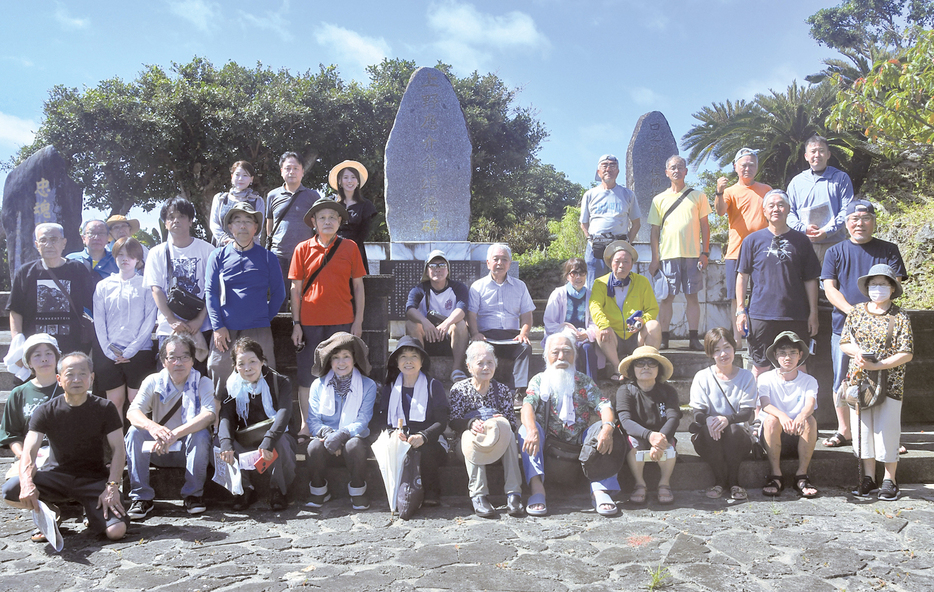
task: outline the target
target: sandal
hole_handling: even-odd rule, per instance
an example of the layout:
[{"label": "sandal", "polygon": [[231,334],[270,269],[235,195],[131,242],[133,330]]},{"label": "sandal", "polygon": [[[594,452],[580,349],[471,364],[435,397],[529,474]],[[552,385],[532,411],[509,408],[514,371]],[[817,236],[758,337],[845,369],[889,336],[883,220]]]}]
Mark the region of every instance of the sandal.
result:
[{"label": "sandal", "polygon": [[766,477],[765,485],[762,488],[763,495],[774,497],[779,496],[784,489],[784,484],[781,475],[772,475]]},{"label": "sandal", "polygon": [[904,445],[900,445],[898,449],[898,454],[901,455],[907,454],[908,450]]},{"label": "sandal", "polygon": [[630,502],[636,504],[641,504],[646,501],[646,497],[647,489],[645,485],[636,484],[633,489],[629,499]]},{"label": "sandal", "polygon": [[[818,491],[810,482],[807,474],[795,475],[794,488],[802,498],[813,498],[818,495]],[[813,491],[810,493],[806,490]]]},{"label": "sandal", "polygon": [[847,446],[852,445],[852,440],[845,437],[841,432],[837,431],[830,437],[824,440],[822,444],[824,447],[828,447],[833,448]]},{"label": "sandal", "polygon": [[44,543],[48,542],[46,537],[41,530],[37,528],[32,532],[30,539],[32,542],[39,543]]},{"label": "sandal", "polygon": [[706,497],[712,499],[716,499],[721,497],[724,489],[721,485],[714,485],[706,490]]},{"label": "sandal", "polygon": [[672,504],[674,501],[674,497],[671,490],[670,486],[666,485],[659,485],[657,491],[657,496],[659,504]]},{"label": "sandal", "polygon": [[618,507],[607,492],[602,490],[592,492],[592,498],[593,506],[597,513],[602,516],[615,516],[618,512]]},{"label": "sandal", "polygon": [[746,500],[748,497],[747,491],[740,486],[736,485],[731,487],[731,498],[734,500]]},{"label": "sandal", "polygon": [[[547,507],[545,494],[535,494],[530,497],[526,509],[527,514],[531,516],[543,516],[547,515]],[[533,508],[533,506],[541,506],[537,508]]]}]

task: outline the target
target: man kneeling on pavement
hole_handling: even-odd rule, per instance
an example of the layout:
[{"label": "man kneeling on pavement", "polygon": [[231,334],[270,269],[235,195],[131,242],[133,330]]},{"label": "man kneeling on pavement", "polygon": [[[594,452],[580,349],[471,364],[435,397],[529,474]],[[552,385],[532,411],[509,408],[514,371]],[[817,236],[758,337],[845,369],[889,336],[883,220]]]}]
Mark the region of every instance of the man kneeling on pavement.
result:
[{"label": "man kneeling on pavement", "polygon": [[[518,433],[525,477],[530,486],[531,494],[526,510],[529,515],[541,516],[547,513],[544,483],[545,470],[544,457],[554,448],[567,454],[567,458],[576,463],[586,436],[596,414],[600,419],[595,448],[600,455],[611,455],[614,451],[614,431],[616,427],[616,415],[612,404],[589,377],[575,369],[576,350],[572,339],[564,333],[555,333],[546,340],[544,355],[547,366],[546,370],[531,379],[521,409],[521,426]],[[615,471],[611,477],[591,482],[594,507],[601,515],[614,515],[618,510],[610,495],[620,490]],[[622,467],[625,450],[619,445],[619,465],[617,470]]]},{"label": "man kneeling on pavement", "polygon": [[203,513],[206,508],[202,499],[209,461],[213,453],[212,438],[208,428],[216,419],[212,381],[193,368],[195,345],[191,338],[184,334],[173,334],[162,343],[160,354],[164,369],[145,378],[127,413],[127,418],[131,424],[125,438],[128,471],[131,487],[129,497],[133,500],[127,515],[134,520],[145,519],[153,510],[154,489],[149,484],[150,463],[162,467],[185,467],[185,482],[181,490],[186,511],[190,514]]}]

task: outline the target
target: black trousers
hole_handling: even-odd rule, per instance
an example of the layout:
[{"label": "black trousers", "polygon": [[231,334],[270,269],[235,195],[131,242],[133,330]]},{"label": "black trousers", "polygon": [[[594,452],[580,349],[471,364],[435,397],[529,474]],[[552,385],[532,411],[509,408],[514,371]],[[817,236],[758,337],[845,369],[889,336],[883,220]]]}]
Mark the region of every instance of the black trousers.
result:
[{"label": "black trousers", "polygon": [[751,455],[751,439],[745,430],[738,424],[731,424],[722,432],[719,440],[712,440],[705,425],[697,434],[692,435],[692,439],[695,449],[701,458],[710,465],[716,480],[716,484],[728,489],[733,486],[738,484],[738,474],[740,463]]}]

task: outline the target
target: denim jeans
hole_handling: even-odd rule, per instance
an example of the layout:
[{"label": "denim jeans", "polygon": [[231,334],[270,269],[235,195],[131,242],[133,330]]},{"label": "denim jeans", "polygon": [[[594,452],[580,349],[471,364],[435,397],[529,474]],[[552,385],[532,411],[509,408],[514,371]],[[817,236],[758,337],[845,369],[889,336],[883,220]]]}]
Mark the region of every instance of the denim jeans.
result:
[{"label": "denim jeans", "polygon": [[[524,442],[526,430],[524,425],[520,426],[518,433],[518,444],[521,451],[525,477],[527,484],[535,476],[541,476],[543,483],[545,479],[544,470],[544,458],[543,454],[544,440],[544,431],[537,421],[536,426],[540,436],[539,440],[540,444],[538,451],[535,456],[530,456],[524,449]],[[592,491],[600,491],[600,490],[613,492],[620,491],[617,474],[600,481],[591,481],[591,487]]]},{"label": "denim jeans", "polygon": [[154,455],[142,452],[143,442],[155,440],[148,431],[133,427],[129,428],[125,438],[127,454],[127,467],[131,488],[129,496],[132,500],[152,500],[155,493],[149,483],[149,468],[151,464],[161,467],[182,467],[186,469],[185,482],[181,491],[181,497],[202,496],[209,463],[213,454],[212,440],[209,432],[206,428],[190,434],[181,439],[182,450],[161,455]]},{"label": "denim jeans", "polygon": [[595,279],[609,273],[609,269],[606,266],[602,258],[595,258],[592,249],[592,244],[589,240],[585,246],[584,257],[587,268],[587,278],[586,285],[588,289],[592,288]]}]

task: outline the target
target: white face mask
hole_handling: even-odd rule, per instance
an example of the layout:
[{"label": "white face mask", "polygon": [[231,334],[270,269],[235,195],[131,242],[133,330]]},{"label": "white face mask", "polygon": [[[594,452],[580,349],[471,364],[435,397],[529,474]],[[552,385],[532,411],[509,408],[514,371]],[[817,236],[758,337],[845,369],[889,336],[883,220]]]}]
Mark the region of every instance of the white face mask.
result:
[{"label": "white face mask", "polygon": [[892,287],[885,285],[871,285],[867,287],[868,295],[871,301],[876,303],[884,301],[890,298],[892,291]]}]

